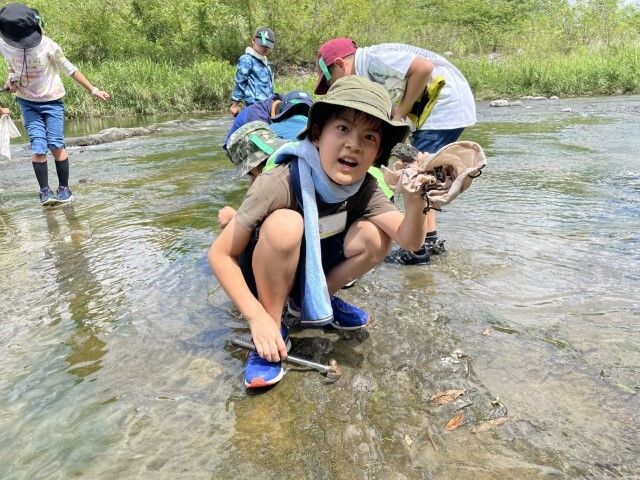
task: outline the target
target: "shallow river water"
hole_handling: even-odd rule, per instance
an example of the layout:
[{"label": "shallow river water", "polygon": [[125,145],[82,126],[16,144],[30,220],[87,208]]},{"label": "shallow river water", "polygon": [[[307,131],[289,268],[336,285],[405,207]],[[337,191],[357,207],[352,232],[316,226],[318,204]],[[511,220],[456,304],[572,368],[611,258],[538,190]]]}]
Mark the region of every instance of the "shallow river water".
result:
[{"label": "shallow river water", "polygon": [[[260,394],[247,393],[242,384],[244,352],[225,343],[234,336],[247,333],[246,325],[211,275],[206,259],[207,248],[218,233],[216,211],[225,204],[238,205],[247,184],[231,181],[232,168],[220,147],[230,117],[202,118],[165,123],[156,134],[96,146],[70,148],[73,205],[43,209],[38,204],[36,183],[24,140],[13,146],[13,160],[0,163],[0,479],[447,479],[640,478],[640,96],[522,102],[522,106],[495,109],[479,103],[479,123],[463,136],[484,146],[489,163],[483,175],[439,217],[438,229],[449,250],[428,266],[404,267],[382,264],[340,296],[367,309],[374,319],[366,335],[342,336],[330,330],[292,331],[293,352],[324,362],[334,357],[344,372],[337,384],[326,384],[319,373],[291,369],[278,386]],[[117,119],[67,125],[67,136],[85,135],[106,127],[146,125],[159,119]],[[450,389],[466,389],[457,400],[439,407],[428,400],[437,392]],[[449,418],[465,414],[458,429],[444,430]],[[507,415],[503,425],[483,423]],[[51,186],[58,184],[50,161]]]}]

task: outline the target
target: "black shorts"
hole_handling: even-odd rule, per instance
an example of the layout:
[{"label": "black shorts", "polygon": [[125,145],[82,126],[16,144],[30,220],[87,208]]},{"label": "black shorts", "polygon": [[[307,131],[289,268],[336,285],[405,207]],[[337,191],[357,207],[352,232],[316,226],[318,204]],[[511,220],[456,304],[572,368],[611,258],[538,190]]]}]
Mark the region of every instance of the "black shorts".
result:
[{"label": "black shorts", "polygon": [[[323,272],[326,274],[337,265],[345,261],[344,248],[344,241],[346,234],[346,230],[320,241]],[[259,227],[253,231],[251,239],[249,243],[238,259],[239,264],[245,280],[252,293],[257,297],[257,289],[252,268],[252,258],[259,236]],[[290,295],[297,304],[300,304],[300,294],[302,285],[300,285],[300,272],[305,260],[304,255],[304,240],[301,250],[300,259],[296,273],[296,280],[294,286]]]}]

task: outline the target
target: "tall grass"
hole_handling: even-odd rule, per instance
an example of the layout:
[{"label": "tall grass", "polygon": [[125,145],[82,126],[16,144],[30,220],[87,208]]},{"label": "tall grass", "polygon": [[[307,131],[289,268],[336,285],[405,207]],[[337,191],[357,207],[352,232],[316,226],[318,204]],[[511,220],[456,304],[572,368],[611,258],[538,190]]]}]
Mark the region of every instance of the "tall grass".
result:
[{"label": "tall grass", "polygon": [[465,74],[478,98],[483,99],[505,96],[540,95],[578,96],[640,93],[640,48],[632,46],[622,49],[602,49],[591,52],[586,50],[565,55],[557,53],[548,55],[543,58],[532,58],[528,56],[516,56],[491,63],[485,58],[470,58],[457,60],[456,64]]},{"label": "tall grass", "polygon": [[110,93],[112,99],[106,104],[102,104],[89,95],[69,78],[64,79],[67,92],[65,103],[68,116],[82,116],[128,114],[151,114],[169,112],[187,112],[199,110],[216,111],[229,104],[230,87],[233,83],[234,69],[228,62],[213,60],[197,62],[187,66],[178,67],[170,63],[156,63],[149,60],[140,60],[104,62],[98,65],[79,65],[80,69],[91,82]]},{"label": "tall grass", "polygon": [[[235,67],[227,62],[214,60],[201,61],[185,66],[141,60],[103,62],[98,65],[77,65],[90,81],[111,94],[110,102],[103,104],[92,97],[68,77],[63,77],[67,93],[65,100],[67,117],[109,116],[134,114],[181,113],[199,111],[223,112],[228,107],[230,91],[233,86]],[[551,54],[542,59],[521,55],[503,58],[493,63],[484,57],[455,58],[451,59],[463,72],[469,81],[477,99],[534,95],[580,96],[640,93],[640,48],[628,48],[575,52],[569,55]],[[315,86],[315,75],[312,71],[276,77],[276,92],[285,92],[296,89],[312,92]],[[0,100],[1,104],[9,107],[18,115],[18,107],[6,93]]]},{"label": "tall grass", "polygon": [[[66,104],[68,116],[143,114],[200,111],[226,111],[233,82],[235,61],[249,43],[253,30],[260,25],[272,26],[279,42],[270,57],[276,69],[276,92],[285,92],[293,89],[314,90],[314,59],[318,46],[330,37],[349,36],[362,46],[386,42],[408,43],[440,53],[449,51],[452,62],[464,72],[478,99],[524,95],[603,95],[615,93],[640,93],[640,8],[624,7],[615,0],[401,0],[273,0],[267,4],[258,0],[111,0],[33,0],[32,6],[37,7],[46,20],[45,32],[61,44],[69,60],[77,64],[92,83],[112,93],[112,102],[101,104],[68,78],[63,79],[67,88]],[[0,103],[17,110],[9,95],[0,96]],[[488,54],[499,54],[500,61],[489,63]],[[4,67],[0,61],[0,78],[4,78]]]}]

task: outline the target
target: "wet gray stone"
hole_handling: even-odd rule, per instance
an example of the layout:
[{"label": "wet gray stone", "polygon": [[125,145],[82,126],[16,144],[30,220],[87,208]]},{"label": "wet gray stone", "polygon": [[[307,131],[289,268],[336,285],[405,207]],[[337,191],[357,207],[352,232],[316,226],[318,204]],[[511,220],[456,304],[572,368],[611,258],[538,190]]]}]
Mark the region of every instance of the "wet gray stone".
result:
[{"label": "wet gray stone", "polygon": [[509,100],[505,99],[498,99],[490,102],[490,106],[493,107],[506,107],[510,106],[510,104]]},{"label": "wet gray stone", "polygon": [[95,134],[79,137],[70,138],[65,141],[67,146],[87,146],[108,143],[125,139],[138,136],[149,135],[157,131],[159,127],[156,125],[151,125],[146,127],[120,128],[116,127],[105,129]]}]

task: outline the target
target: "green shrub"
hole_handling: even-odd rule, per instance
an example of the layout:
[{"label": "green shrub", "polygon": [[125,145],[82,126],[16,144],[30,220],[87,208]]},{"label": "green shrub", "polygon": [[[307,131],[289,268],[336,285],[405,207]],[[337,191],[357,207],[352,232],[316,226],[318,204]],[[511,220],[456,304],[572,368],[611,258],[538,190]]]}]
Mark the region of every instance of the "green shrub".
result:
[{"label": "green shrub", "polygon": [[[70,61],[78,65],[89,80],[112,94],[112,101],[102,106],[67,78],[67,113],[72,116],[184,112],[196,110],[227,110],[236,60],[248,45],[255,27],[267,24],[275,30],[278,44],[270,57],[276,69],[276,92],[298,89],[312,91],[315,84],[314,61],[318,46],[331,37],[349,36],[362,46],[392,41],[411,44],[441,53],[450,52],[450,59],[464,72],[478,98],[532,94],[580,95],[618,93],[639,93],[640,8],[619,8],[617,0],[596,0],[569,2],[565,0],[370,0],[274,0],[268,3],[253,0],[121,0],[82,0],[35,0],[30,4],[39,9],[46,21],[45,32],[61,45]],[[488,53],[498,54],[499,62],[489,63]]]}]

